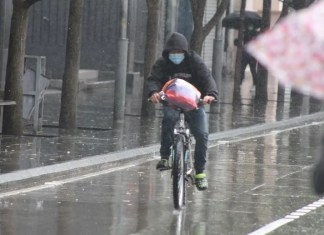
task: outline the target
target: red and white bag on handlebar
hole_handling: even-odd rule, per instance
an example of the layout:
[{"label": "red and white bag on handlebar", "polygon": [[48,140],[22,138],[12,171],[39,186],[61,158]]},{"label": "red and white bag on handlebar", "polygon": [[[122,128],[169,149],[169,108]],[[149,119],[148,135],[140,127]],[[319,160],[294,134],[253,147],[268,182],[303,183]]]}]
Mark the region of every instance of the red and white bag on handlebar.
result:
[{"label": "red and white bag on handlebar", "polygon": [[198,105],[201,94],[196,87],[182,79],[178,78],[176,78],[169,81],[163,86],[162,90],[164,94],[166,100],[170,105],[176,107],[174,108],[179,108],[185,111],[190,111],[198,108]]}]

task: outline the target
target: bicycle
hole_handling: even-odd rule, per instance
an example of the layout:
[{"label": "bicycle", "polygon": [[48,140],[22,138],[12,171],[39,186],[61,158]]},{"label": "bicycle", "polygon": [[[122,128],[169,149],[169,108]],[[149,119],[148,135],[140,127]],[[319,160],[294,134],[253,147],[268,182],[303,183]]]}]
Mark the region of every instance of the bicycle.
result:
[{"label": "bicycle", "polygon": [[[194,184],[193,169],[193,158],[191,152],[191,143],[192,141],[190,131],[188,124],[185,120],[185,111],[179,107],[175,108],[180,111],[180,115],[179,119],[176,124],[174,130],[174,141],[171,148],[171,156],[169,160],[169,166],[171,170],[171,175],[173,182],[173,200],[175,209],[180,209],[185,206],[186,200],[186,194],[187,184],[191,183]],[[161,98],[162,102],[167,103],[165,96],[161,93]]]},{"label": "bicycle", "polygon": [[[166,163],[166,159],[162,159],[157,166],[157,169],[164,170],[171,169],[171,173],[173,190],[173,200],[175,209],[181,209],[186,203],[187,185],[190,183],[195,184],[195,178],[193,175],[193,158],[191,152],[191,136],[189,126],[185,119],[185,113],[197,109],[204,103],[202,99],[198,99],[201,97],[201,93],[191,84],[180,78],[175,78],[170,80],[163,86],[162,91],[152,96],[155,104],[159,101],[163,104],[179,111],[179,120],[176,122],[173,135],[173,142],[171,148],[171,155]],[[162,162],[161,166],[158,165]],[[151,101],[150,97],[149,101]]]}]

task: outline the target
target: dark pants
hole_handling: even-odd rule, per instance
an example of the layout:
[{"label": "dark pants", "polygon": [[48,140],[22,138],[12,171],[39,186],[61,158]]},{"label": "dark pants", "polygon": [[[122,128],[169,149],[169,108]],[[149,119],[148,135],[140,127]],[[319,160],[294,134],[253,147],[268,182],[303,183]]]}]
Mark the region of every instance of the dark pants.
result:
[{"label": "dark pants", "polygon": [[[190,130],[194,137],[196,142],[195,146],[194,157],[195,162],[194,164],[196,172],[200,173],[204,171],[206,162],[207,154],[208,134],[206,116],[204,108],[200,107],[201,108],[185,113],[186,120],[189,125]],[[179,120],[179,112],[167,106],[163,106],[163,112],[164,114],[162,122],[161,143],[160,153],[162,157],[166,157],[170,156],[171,152],[171,147],[173,143],[173,133],[176,122]]]},{"label": "dark pants", "polygon": [[245,76],[245,70],[248,64],[250,66],[250,70],[252,74],[253,84],[254,85],[256,85],[257,71],[257,62],[255,58],[250,55],[246,52],[244,51],[242,55],[241,72],[241,85],[243,81]]}]

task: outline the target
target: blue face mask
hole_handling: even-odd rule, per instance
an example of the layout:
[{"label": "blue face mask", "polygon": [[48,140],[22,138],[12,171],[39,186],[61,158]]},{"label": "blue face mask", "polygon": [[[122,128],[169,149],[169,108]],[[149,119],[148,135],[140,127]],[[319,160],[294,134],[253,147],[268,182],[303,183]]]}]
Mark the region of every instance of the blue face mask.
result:
[{"label": "blue face mask", "polygon": [[177,65],[179,64],[183,62],[181,61],[183,61],[185,57],[184,53],[170,53],[169,56],[169,60],[175,64]]}]

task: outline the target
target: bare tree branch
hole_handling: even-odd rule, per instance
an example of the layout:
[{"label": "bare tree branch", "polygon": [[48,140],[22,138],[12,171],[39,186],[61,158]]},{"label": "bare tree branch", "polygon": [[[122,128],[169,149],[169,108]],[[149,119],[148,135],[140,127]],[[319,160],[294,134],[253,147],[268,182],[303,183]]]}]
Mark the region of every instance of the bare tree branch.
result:
[{"label": "bare tree branch", "polygon": [[230,1],[231,0],[222,0],[222,1],[219,5],[215,14],[209,22],[204,26],[203,23],[206,5],[206,0],[191,0],[192,12],[194,27],[191,38],[190,43],[190,48],[195,51],[199,54],[201,54],[202,49],[202,45],[205,39],[210,32],[220,20],[222,16],[227,8]]},{"label": "bare tree branch", "polygon": [[231,0],[222,0],[222,1],[218,7],[216,12],[212,18],[209,21],[203,28],[203,36],[204,38],[207,37],[210,32],[215,26],[216,24],[220,19],[226,10],[230,1]]}]

